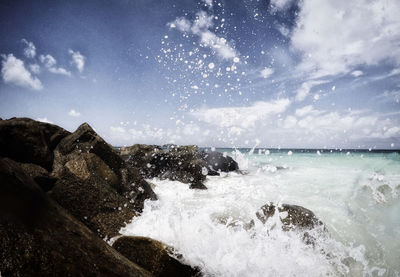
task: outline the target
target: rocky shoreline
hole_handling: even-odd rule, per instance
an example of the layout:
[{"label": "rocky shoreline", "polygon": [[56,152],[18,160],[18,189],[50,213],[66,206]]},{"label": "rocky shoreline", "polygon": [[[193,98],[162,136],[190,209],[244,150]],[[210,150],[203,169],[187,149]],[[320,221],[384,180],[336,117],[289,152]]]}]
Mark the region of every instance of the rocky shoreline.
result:
[{"label": "rocky shoreline", "polygon": [[[71,133],[55,125],[36,121],[26,118],[13,118],[8,120],[0,120],[0,276],[201,276],[201,269],[181,263],[179,255],[172,248],[150,238],[134,237],[122,237],[116,240],[111,248],[105,240],[118,236],[121,228],[135,216],[140,216],[145,200],[157,200],[157,196],[145,179],[154,177],[179,181],[186,184],[192,189],[206,189],[206,175],[218,175],[222,172],[239,171],[238,164],[230,157],[218,152],[208,151],[200,151],[197,146],[173,146],[163,147],[152,145],[135,145],[117,150],[107,143],[85,122],[75,132]],[[311,211],[298,206],[286,205],[279,208],[279,212],[288,212],[288,218],[282,222],[287,228],[313,228],[322,224]],[[277,210],[273,204],[266,204],[256,215],[263,224]]]}]

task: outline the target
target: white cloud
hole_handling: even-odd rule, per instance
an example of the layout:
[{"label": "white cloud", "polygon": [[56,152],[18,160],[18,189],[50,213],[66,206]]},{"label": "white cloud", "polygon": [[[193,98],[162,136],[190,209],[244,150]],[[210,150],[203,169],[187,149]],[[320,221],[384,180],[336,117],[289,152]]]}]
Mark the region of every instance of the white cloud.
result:
[{"label": "white cloud", "polygon": [[289,107],[290,103],[290,99],[281,99],[268,102],[255,102],[252,106],[246,107],[229,107],[219,108],[203,109],[193,113],[194,116],[199,120],[207,123],[213,125],[223,128],[224,127],[234,127],[244,129],[246,129],[254,127],[258,121],[264,120],[270,116],[279,114],[285,111]]},{"label": "white cloud", "polygon": [[302,61],[298,67],[301,72],[309,74],[313,77],[319,77],[329,75],[344,74],[353,71],[358,65],[376,65],[382,62],[386,62],[395,65],[400,64],[400,49],[397,44],[400,39],[400,18],[398,14],[400,7],[400,1],[338,0],[321,1],[317,0],[300,1],[301,5],[296,26],[292,32],[291,41],[293,49],[303,54]]},{"label": "white cloud", "polygon": [[73,109],[72,109],[68,112],[68,116],[69,115],[73,117],[79,117],[81,115],[80,112],[77,111]]},{"label": "white cloud", "polygon": [[302,117],[312,112],[313,111],[313,107],[312,105],[308,105],[301,108],[297,109],[296,108],[295,114],[296,116],[301,117]]},{"label": "white cloud", "polygon": [[283,124],[283,128],[292,128],[296,126],[297,122],[297,120],[295,116],[289,115],[288,115],[285,120]]},{"label": "white cloud", "polygon": [[313,87],[320,84],[326,83],[326,81],[314,81],[310,80],[312,81],[307,81],[302,83],[300,88],[298,89],[295,97],[296,101],[303,101],[309,94],[312,88]]},{"label": "white cloud", "polygon": [[48,69],[51,73],[64,75],[69,76],[71,76],[71,73],[65,69],[60,67],[57,68],[55,67],[51,68],[48,68]]},{"label": "white cloud", "polygon": [[27,46],[24,49],[24,55],[28,58],[34,58],[36,55],[36,49],[35,45],[31,42],[30,42],[25,39],[20,40]]},{"label": "white cloud", "polygon": [[30,71],[35,74],[39,74],[40,72],[40,66],[37,64],[30,64],[29,67]]},{"label": "white cloud", "polygon": [[76,67],[81,74],[84,69],[85,65],[86,57],[82,55],[79,51],[74,51],[70,49],[69,52],[69,53],[72,57],[72,59],[71,63],[76,66]]},{"label": "white cloud", "polygon": [[184,135],[188,136],[192,136],[199,133],[200,131],[200,129],[198,125],[192,123],[190,124],[186,124],[183,129],[183,131],[182,131]]},{"label": "white cloud", "polygon": [[8,83],[23,87],[29,88],[35,90],[41,90],[43,87],[41,81],[37,78],[32,75],[25,67],[23,61],[17,58],[12,54],[7,55],[2,55],[2,67],[1,71],[2,77],[5,83]]},{"label": "white cloud", "polygon": [[292,5],[293,0],[271,0],[270,3],[272,6],[273,7],[278,10],[285,10],[290,7],[291,3]]},{"label": "white cloud", "polygon": [[[192,114],[197,120],[201,130],[208,130],[207,134],[202,136],[207,145],[221,145],[242,146],[247,145],[245,141],[253,141],[259,138],[261,146],[278,147],[324,147],[341,148],[345,147],[354,148],[360,146],[367,148],[376,146],[385,147],[400,139],[400,121],[395,118],[389,119],[388,115],[376,113],[369,110],[346,110],[342,111],[318,110],[311,105],[306,106],[293,110],[289,109],[290,101],[286,99],[267,102],[261,102],[245,107],[229,107],[202,109]],[[195,136],[192,141],[197,142]]]},{"label": "white cloud", "polygon": [[203,1],[207,6],[212,7],[213,5],[213,0],[203,0]]},{"label": "white cloud", "polygon": [[227,41],[226,38],[218,36],[213,32],[209,29],[213,26],[213,15],[208,15],[205,11],[201,11],[196,14],[196,17],[193,23],[187,19],[183,17],[179,17],[174,21],[168,24],[172,28],[177,28],[180,32],[190,33],[197,36],[200,40],[200,43],[204,46],[209,48],[217,54],[220,58],[228,60],[236,61],[239,54]]},{"label": "white cloud", "polygon": [[351,75],[355,77],[358,77],[363,75],[363,72],[359,70],[354,70],[356,71],[351,72]]},{"label": "white cloud", "polygon": [[43,117],[45,118],[38,118],[35,120],[42,122],[51,124],[55,124],[53,122],[47,119],[47,117]]},{"label": "white cloud", "polygon": [[46,55],[41,55],[40,54],[39,59],[45,66],[45,67],[50,68],[56,65],[56,61],[54,57],[48,54]]},{"label": "white cloud", "polygon": [[170,28],[177,28],[179,31],[184,32],[189,32],[191,27],[191,22],[185,18],[183,17],[178,17],[180,18],[176,18],[175,21],[168,24]]},{"label": "white cloud", "polygon": [[271,68],[266,67],[266,69],[265,67],[262,71],[261,69],[261,75],[263,78],[267,78],[271,76],[274,72],[275,71]]},{"label": "white cloud", "polygon": [[165,130],[162,128],[152,127],[147,124],[142,124],[141,126],[137,126],[134,128],[130,128],[122,126],[111,126],[109,136],[110,138],[116,145],[127,144],[129,145],[135,143],[157,144],[168,143],[177,143],[177,141],[181,140],[180,132],[181,132],[179,128],[174,130]]},{"label": "white cloud", "polygon": [[57,62],[55,58],[52,56],[48,54],[46,55],[41,55],[40,54],[39,59],[49,71],[50,72],[55,74],[59,74],[69,76],[71,76],[71,72],[70,72],[65,69],[61,67],[56,67]]}]

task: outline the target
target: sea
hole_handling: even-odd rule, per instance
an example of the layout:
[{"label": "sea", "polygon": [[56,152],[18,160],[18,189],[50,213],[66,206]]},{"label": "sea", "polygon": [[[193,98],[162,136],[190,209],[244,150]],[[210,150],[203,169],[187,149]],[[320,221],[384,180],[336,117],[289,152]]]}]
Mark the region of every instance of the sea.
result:
[{"label": "sea", "polygon": [[[191,190],[187,184],[168,180],[150,179],[159,200],[146,202],[142,215],[135,218],[121,230],[121,234],[151,237],[175,248],[176,252],[183,255],[183,262],[200,268],[203,276],[400,276],[400,151],[306,149],[213,149],[208,150],[221,152],[232,157],[238,162],[241,172],[223,173],[219,176],[207,176],[205,184],[209,190]],[[287,204],[299,205],[311,210],[324,223],[326,230],[313,233],[314,243],[304,243],[302,231],[282,231],[280,219],[285,215],[277,213],[264,224],[257,219],[256,214],[260,207],[271,202],[277,205]],[[252,219],[255,226],[248,227]]]}]

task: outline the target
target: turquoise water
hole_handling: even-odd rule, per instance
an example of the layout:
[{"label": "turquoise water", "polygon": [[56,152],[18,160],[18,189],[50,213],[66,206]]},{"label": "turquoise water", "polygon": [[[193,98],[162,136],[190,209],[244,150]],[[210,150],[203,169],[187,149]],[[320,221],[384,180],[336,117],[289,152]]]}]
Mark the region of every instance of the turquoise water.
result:
[{"label": "turquoise water", "polygon": [[[236,149],[215,149],[233,156],[244,174],[230,173],[215,177],[208,176],[206,181],[207,191],[189,190],[185,184],[164,180],[152,180],[160,200],[155,202],[148,202],[142,215],[121,231],[125,234],[147,235],[173,246],[186,257],[186,263],[201,266],[205,275],[215,276],[400,276],[400,155],[394,152],[309,150],[303,152],[298,150]],[[310,209],[326,224],[330,237],[321,236],[315,248],[305,245],[299,238],[298,234],[283,232],[278,228],[274,228],[272,223],[279,224],[277,217],[265,226],[257,221],[254,213],[268,201],[300,205]],[[239,227],[252,219],[256,221],[255,228],[248,230]]]}]

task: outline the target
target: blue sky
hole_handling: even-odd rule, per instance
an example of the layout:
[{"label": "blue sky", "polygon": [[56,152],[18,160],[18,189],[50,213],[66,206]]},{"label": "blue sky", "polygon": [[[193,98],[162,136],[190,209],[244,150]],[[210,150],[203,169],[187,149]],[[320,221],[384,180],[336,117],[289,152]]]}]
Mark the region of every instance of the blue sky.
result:
[{"label": "blue sky", "polygon": [[398,17],[400,2],[395,0],[376,1],[366,0],[344,1],[295,0],[195,1],[118,0],[114,1],[6,1],[0,2],[1,66],[0,99],[0,118],[22,116],[54,123],[72,131],[83,122],[88,122],[109,142],[115,145],[130,145],[136,143],[156,143],[198,144],[204,146],[236,146],[332,148],[400,148],[400,21]]}]

